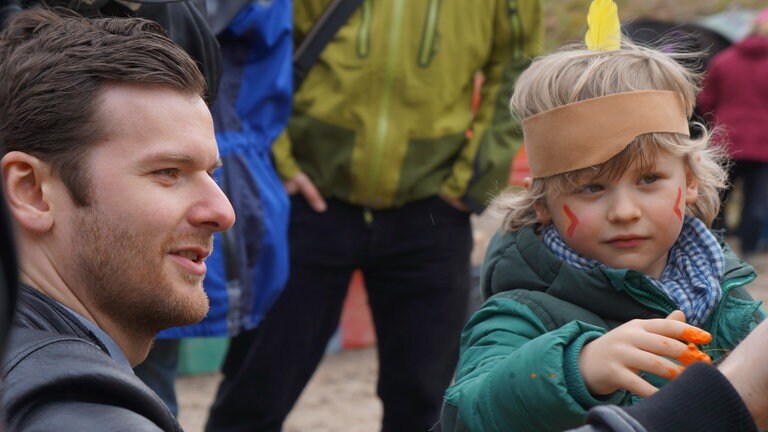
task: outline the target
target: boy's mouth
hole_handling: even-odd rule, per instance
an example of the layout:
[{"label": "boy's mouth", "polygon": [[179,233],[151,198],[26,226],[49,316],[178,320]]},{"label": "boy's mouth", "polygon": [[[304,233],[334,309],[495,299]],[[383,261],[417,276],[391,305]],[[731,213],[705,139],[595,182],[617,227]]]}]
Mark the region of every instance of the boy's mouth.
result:
[{"label": "boy's mouth", "polygon": [[630,248],[634,247],[638,245],[648,238],[643,236],[630,234],[626,234],[624,235],[618,235],[611,238],[605,243],[607,243],[615,247],[622,248]]}]

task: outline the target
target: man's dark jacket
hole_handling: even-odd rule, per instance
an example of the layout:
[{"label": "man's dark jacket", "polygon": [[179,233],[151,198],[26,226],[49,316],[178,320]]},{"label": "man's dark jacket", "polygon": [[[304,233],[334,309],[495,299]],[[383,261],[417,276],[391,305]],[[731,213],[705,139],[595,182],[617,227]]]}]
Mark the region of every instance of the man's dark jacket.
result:
[{"label": "man's dark jacket", "polygon": [[671,432],[694,431],[733,432],[757,432],[756,426],[746,406],[735,389],[724,375],[711,365],[700,362],[691,365],[678,378],[661,388],[659,392],[631,407],[620,407],[613,405],[603,405],[591,409],[586,420],[588,424],[570,432]]},{"label": "man's dark jacket", "polygon": [[71,313],[37,290],[21,285],[9,343],[3,363],[4,392],[2,400],[6,413],[8,431],[54,431],[59,432],[78,431],[182,431],[181,427],[163,402],[126,367],[121,366],[112,359],[103,343]]}]

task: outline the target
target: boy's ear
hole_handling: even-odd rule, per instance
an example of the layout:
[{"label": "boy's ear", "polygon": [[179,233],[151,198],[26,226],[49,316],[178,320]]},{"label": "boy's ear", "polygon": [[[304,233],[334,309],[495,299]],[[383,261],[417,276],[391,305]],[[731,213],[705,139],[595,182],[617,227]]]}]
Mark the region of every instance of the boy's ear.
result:
[{"label": "boy's ear", "polygon": [[698,179],[692,171],[693,170],[687,170],[686,175],[686,200],[685,198],[686,205],[692,205],[697,201],[698,197],[698,187],[699,183]]},{"label": "boy's ear", "polygon": [[532,178],[530,177],[525,177],[523,180],[523,185],[526,190],[530,189],[530,188],[532,184]]},{"label": "boy's ear", "polygon": [[[536,213],[538,221],[543,224],[547,224],[551,221],[551,217],[548,209],[544,201],[537,201],[534,205],[534,209]],[[523,179],[523,185],[525,189],[530,189],[532,182],[532,177],[527,177]]]},{"label": "boy's ear", "polygon": [[44,232],[51,229],[54,221],[53,210],[50,200],[51,191],[49,183],[52,178],[48,164],[29,154],[17,151],[13,151],[8,153],[0,159],[0,169],[2,173],[3,187],[8,209],[14,221],[24,229],[36,232]]},{"label": "boy's ear", "polygon": [[534,204],[534,209],[536,213],[537,217],[539,223],[546,224],[550,223],[552,219],[549,211],[546,204],[542,199]]}]

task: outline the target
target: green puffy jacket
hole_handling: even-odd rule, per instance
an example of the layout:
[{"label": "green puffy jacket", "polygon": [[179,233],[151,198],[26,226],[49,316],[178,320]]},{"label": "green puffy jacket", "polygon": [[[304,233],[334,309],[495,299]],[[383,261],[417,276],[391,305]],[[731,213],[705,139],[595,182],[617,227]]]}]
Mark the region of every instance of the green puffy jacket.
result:
[{"label": "green puffy jacket", "polygon": [[[507,183],[511,161],[520,144],[516,125],[507,108],[514,80],[539,52],[543,41],[540,0],[364,0],[360,8],[338,32],[313,66],[295,97],[293,114],[285,134],[278,140],[273,149],[278,170],[284,180],[292,178],[300,171],[306,172],[324,196],[376,209],[398,207],[412,201],[439,194],[461,200],[472,209],[481,210],[492,194],[502,189]],[[294,22],[296,43],[302,40],[330,0],[294,0]],[[472,98],[476,72],[483,73],[482,99],[476,115],[472,116]]]},{"label": "green puffy jacket", "polygon": [[[578,357],[583,344],[632,319],[663,318],[676,308],[671,300],[656,288],[640,272],[600,267],[587,271],[565,264],[542,243],[531,227],[512,233],[497,233],[489,245],[482,276],[483,294],[490,297],[468,322],[462,334],[461,350],[455,384],[447,390],[442,415],[443,431],[559,431],[581,425],[588,409],[599,404],[630,405],[637,400],[636,396],[620,391],[601,399],[594,398],[587,389],[579,372]],[[713,335],[712,343],[700,347],[716,360],[742,340],[764,317],[760,302],[752,300],[743,287],[756,278],[753,268],[740,261],[724,243],[726,270],[721,285],[724,294],[721,301],[702,327]],[[663,385],[665,380],[651,375],[642,375],[655,386]]]}]

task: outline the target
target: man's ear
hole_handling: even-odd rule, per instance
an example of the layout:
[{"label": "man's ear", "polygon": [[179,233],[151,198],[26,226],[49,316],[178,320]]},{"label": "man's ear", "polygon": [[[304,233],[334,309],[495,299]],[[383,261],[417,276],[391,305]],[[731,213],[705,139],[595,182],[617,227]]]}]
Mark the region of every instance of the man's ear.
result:
[{"label": "man's ear", "polygon": [[50,201],[52,192],[50,183],[52,178],[48,164],[29,154],[17,151],[13,151],[8,153],[0,159],[0,171],[2,172],[3,188],[9,211],[17,224],[24,229],[37,232],[44,232],[51,229],[54,221],[53,208]]}]

